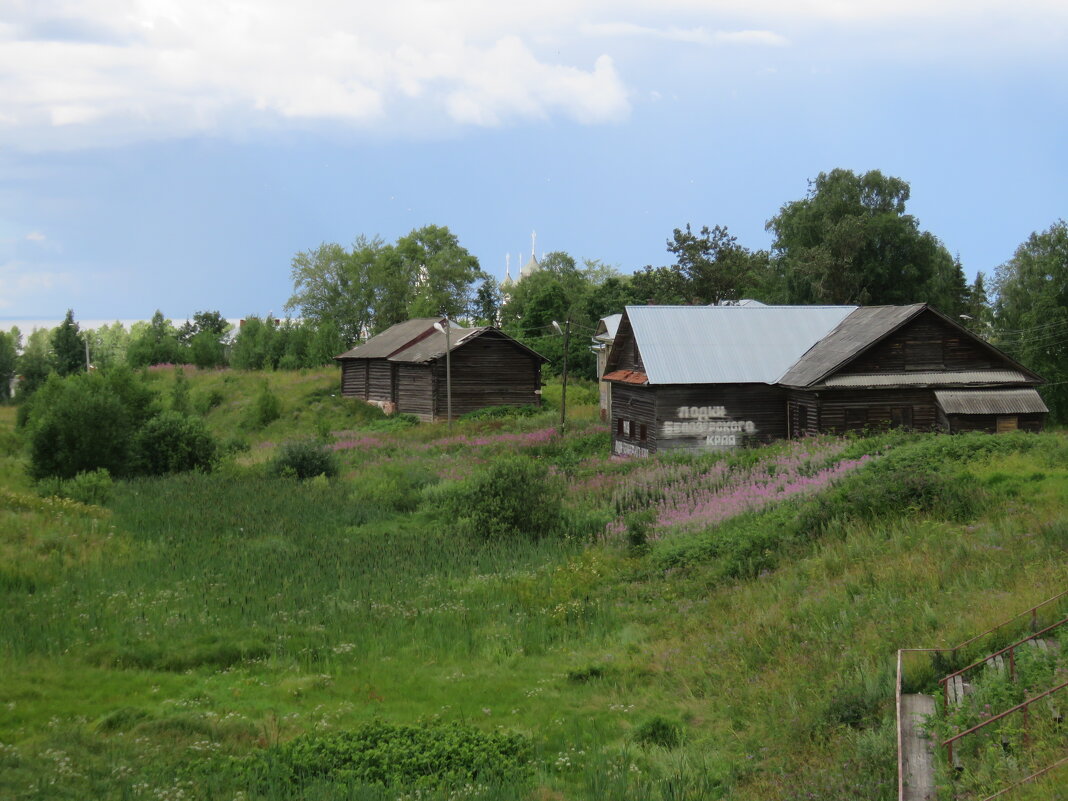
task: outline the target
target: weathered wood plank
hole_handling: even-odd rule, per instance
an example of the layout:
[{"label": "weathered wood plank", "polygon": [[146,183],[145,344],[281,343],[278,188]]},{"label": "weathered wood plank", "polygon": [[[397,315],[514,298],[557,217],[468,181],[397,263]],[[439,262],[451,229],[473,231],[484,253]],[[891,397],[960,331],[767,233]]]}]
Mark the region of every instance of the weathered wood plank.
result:
[{"label": "weathered wood plank", "polygon": [[901,698],[904,801],[930,801],[938,796],[935,784],[934,753],[934,743],[924,728],[926,720],[935,715],[935,700],[933,696],[922,694],[903,694]]}]

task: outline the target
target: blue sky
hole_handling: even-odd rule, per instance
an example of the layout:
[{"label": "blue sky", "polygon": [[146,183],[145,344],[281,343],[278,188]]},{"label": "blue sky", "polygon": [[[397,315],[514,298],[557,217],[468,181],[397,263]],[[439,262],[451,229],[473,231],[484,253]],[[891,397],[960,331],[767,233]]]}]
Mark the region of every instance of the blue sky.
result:
[{"label": "blue sky", "polygon": [[909,210],[963,260],[967,275],[994,271],[1030,233],[1068,215],[1068,3],[1053,1],[680,0],[507,4],[489,0],[398,0],[394,2],[173,0],[0,0],[0,319],[59,319],[69,307],[82,319],[145,318],[158,308],[176,320],[208,308],[230,317],[281,310],[291,291],[290,258],[327,240],[350,244],[360,233],[392,240],[424,224],[448,225],[493,275],[530,254],[530,230],[538,230],[538,252],[560,250],[613,264],[624,272],[669,261],[664,244],[674,227],[724,224],[749,248],[769,246],[765,223],[785,203],[805,196],[808,180],[835,167],[882,170],[912,183]]}]

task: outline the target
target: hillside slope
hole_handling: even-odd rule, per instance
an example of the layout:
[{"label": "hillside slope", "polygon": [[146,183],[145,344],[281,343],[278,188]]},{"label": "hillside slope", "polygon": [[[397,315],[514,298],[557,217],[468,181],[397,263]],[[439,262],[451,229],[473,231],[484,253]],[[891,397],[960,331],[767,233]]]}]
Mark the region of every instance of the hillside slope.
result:
[{"label": "hillside slope", "polygon": [[[21,454],[0,456],[0,592],[7,622],[0,635],[0,798],[271,798],[774,799],[894,798],[893,655],[898,647],[955,643],[1064,588],[1068,574],[1068,443],[1058,435],[994,437],[880,436],[869,440],[808,442],[697,460],[621,461],[607,456],[607,436],[589,407],[577,409],[567,440],[554,436],[551,412],[528,417],[409,427],[332,395],[329,373],[267,375],[283,414],[263,429],[242,422],[265,376],[187,375],[192,402],[217,390],[224,400],[201,406],[216,433],[248,442],[214,473],[117,483],[105,508],[37,497],[20,472]],[[286,742],[354,730],[371,720],[433,728],[435,721],[520,735],[530,748],[523,772],[451,787],[424,786],[410,778],[373,790],[329,771],[294,781],[256,772],[250,753],[295,760]],[[461,525],[449,504],[486,470],[515,453],[547,466],[564,487],[564,523],[556,536],[487,541]],[[283,439],[314,432],[328,439],[343,463],[341,479],[302,482],[270,477],[261,467]],[[712,513],[729,500],[742,512],[725,520]]]}]

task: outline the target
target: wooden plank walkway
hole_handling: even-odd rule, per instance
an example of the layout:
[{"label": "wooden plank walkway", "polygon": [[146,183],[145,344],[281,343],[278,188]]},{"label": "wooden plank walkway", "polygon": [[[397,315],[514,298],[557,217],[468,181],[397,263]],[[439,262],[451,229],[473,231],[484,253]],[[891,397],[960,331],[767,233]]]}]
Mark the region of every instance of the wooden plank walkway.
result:
[{"label": "wooden plank walkway", "polygon": [[922,694],[901,694],[904,793],[901,801],[931,801],[937,797],[937,789],[935,785],[934,756],[934,741],[930,739],[924,729],[926,719],[935,715],[935,700],[933,696]]}]

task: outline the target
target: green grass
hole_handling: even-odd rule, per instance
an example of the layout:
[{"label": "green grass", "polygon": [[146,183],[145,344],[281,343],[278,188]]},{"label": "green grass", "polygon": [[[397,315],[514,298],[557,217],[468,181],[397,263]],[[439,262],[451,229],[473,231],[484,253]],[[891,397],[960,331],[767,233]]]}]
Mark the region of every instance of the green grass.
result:
[{"label": "green grass", "polygon": [[[242,409],[258,391],[264,376],[223,371],[190,375],[192,395],[218,388],[227,398],[204,416],[214,432],[240,431],[252,447],[215,473],[118,483],[107,510],[37,499],[19,471],[19,455],[0,458],[0,547],[4,620],[0,636],[0,798],[73,798],[297,798],[291,787],[246,784],[230,765],[302,735],[348,731],[375,719],[394,725],[454,722],[529,738],[531,775],[504,787],[473,787],[455,797],[573,801],[609,799],[891,799],[896,792],[892,657],[897,648],[957,643],[1064,588],[1068,449],[1063,437],[954,438],[904,437],[850,443],[846,455],[890,451],[883,468],[968,476],[985,495],[971,515],[870,501],[862,477],[829,508],[808,500],[795,507],[825,522],[813,536],[782,536],[783,512],[773,506],[723,528],[742,551],[759,542],[766,552],[755,571],[727,569],[715,549],[695,549],[684,562],[664,562],[656,551],[693,538],[715,538],[721,527],[661,533],[655,549],[640,553],[612,534],[589,538],[625,506],[724,463],[729,471],[760,471],[786,449],[658,463],[609,459],[606,434],[590,406],[573,409],[568,440],[552,437],[553,414],[394,429],[375,411],[335,396],[337,372],[269,374],[283,414],[263,431],[242,430]],[[465,534],[436,505],[437,494],[503,454],[519,451],[546,462],[567,486],[573,536],[491,543]],[[336,481],[274,479],[259,467],[285,439],[322,433],[337,446],[344,469]],[[396,798],[398,794],[328,783],[305,788],[303,798]],[[676,726],[680,741],[659,746],[647,733]],[[0,406],[0,425],[11,426],[14,416]],[[154,381],[164,390],[173,378],[166,370]]]}]

